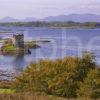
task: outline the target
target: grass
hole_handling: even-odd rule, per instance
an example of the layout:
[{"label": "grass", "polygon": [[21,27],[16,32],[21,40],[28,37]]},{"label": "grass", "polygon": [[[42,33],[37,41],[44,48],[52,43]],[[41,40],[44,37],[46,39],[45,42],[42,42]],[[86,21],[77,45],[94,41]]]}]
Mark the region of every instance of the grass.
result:
[{"label": "grass", "polygon": [[15,55],[19,53],[20,52],[24,53],[23,52],[23,49],[18,50],[15,46],[11,45],[7,45],[3,46],[3,47],[2,51],[3,50],[2,53],[2,54],[7,55]]},{"label": "grass", "polygon": [[0,94],[11,94],[15,93],[15,90],[9,89],[0,89]]},{"label": "grass", "polygon": [[6,47],[5,45],[5,50],[10,51],[16,51],[16,47],[8,45]]}]

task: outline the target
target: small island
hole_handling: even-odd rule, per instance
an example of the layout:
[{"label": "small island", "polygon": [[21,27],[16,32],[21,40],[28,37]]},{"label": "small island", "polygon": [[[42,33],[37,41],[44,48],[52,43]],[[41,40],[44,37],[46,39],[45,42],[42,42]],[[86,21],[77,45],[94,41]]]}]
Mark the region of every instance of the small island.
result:
[{"label": "small island", "polygon": [[0,48],[1,50],[0,49],[0,54],[5,55],[9,55],[24,54],[31,54],[31,53],[30,49],[35,48],[40,48],[39,44],[36,43],[38,42],[32,41],[26,41],[28,42],[24,41],[24,34],[16,33],[18,34],[13,34],[13,37],[12,38],[2,39],[4,40],[1,39],[2,42],[3,40],[2,45]]}]

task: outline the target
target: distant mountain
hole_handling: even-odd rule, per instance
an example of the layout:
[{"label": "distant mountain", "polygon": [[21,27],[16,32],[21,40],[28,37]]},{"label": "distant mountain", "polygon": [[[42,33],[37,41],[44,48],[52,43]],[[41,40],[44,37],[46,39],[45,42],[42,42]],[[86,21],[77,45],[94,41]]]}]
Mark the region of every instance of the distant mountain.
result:
[{"label": "distant mountain", "polygon": [[1,19],[0,18],[0,22],[4,23],[7,22],[26,22],[37,21],[38,19],[32,17],[28,17],[24,19],[17,19],[10,17],[5,17]]},{"label": "distant mountain", "polygon": [[53,16],[47,17],[43,20],[46,21],[68,21],[81,22],[100,22],[100,15],[90,14],[72,14],[70,15],[65,15]]},{"label": "distant mountain", "polygon": [[18,19],[17,19],[10,17],[5,17],[1,19],[0,18],[0,22],[18,22]]},{"label": "distant mountain", "polygon": [[19,19],[21,20],[10,17],[6,17],[2,19],[0,19],[0,22],[26,22],[39,21],[47,21],[51,22],[55,21],[59,21],[63,22],[68,21],[81,22],[100,22],[100,15],[92,14],[73,14],[69,15],[66,15],[52,16],[47,17],[43,19],[39,19],[32,17],[28,17],[24,19]]}]

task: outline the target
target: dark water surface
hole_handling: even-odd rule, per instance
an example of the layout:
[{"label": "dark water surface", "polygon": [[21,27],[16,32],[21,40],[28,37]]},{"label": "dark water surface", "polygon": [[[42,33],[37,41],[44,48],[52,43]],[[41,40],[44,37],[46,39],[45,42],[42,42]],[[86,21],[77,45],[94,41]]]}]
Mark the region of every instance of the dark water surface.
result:
[{"label": "dark water surface", "polygon": [[[100,65],[100,29],[70,29],[52,28],[37,28],[25,27],[21,28],[17,27],[0,27],[0,37],[4,38],[11,37],[12,37],[12,32],[23,32],[25,36],[25,40],[38,40],[42,39],[45,40],[49,40],[52,42],[44,43],[40,43],[38,44],[42,47],[41,48],[35,49],[31,49],[32,54],[30,55],[26,55],[8,56],[4,56],[0,55],[0,69],[7,70],[21,70],[26,67],[29,63],[36,61],[38,61],[40,59],[48,59],[46,58],[53,59],[62,58],[66,56],[81,56],[82,52],[84,51],[88,51],[93,52],[96,56],[96,60],[99,65]],[[8,32],[2,34],[3,31]],[[7,34],[8,33],[10,34]]]}]

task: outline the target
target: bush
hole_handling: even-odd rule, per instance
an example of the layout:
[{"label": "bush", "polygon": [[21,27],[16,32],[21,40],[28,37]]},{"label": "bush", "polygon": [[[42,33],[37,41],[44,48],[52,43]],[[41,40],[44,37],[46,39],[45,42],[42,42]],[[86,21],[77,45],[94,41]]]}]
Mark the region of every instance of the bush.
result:
[{"label": "bush", "polygon": [[45,60],[41,60],[40,62],[31,64],[17,77],[14,83],[14,88],[15,88],[17,92],[29,92],[27,91],[36,92],[43,92],[47,94],[55,95],[59,96],[66,97],[70,98],[77,97],[77,90],[79,87],[79,82],[81,82],[86,78],[87,74],[91,69],[95,69],[96,67],[95,60],[93,56],[91,54],[87,53],[85,55],[84,53],[82,57],[67,57],[61,60],[62,59],[55,60],[57,61]]},{"label": "bush", "polygon": [[93,69],[95,70],[91,70],[88,74],[86,78],[85,78],[83,82],[80,83],[80,87],[77,92],[78,92],[78,96],[81,97],[87,97],[96,98],[100,98],[100,70],[98,69]]}]

